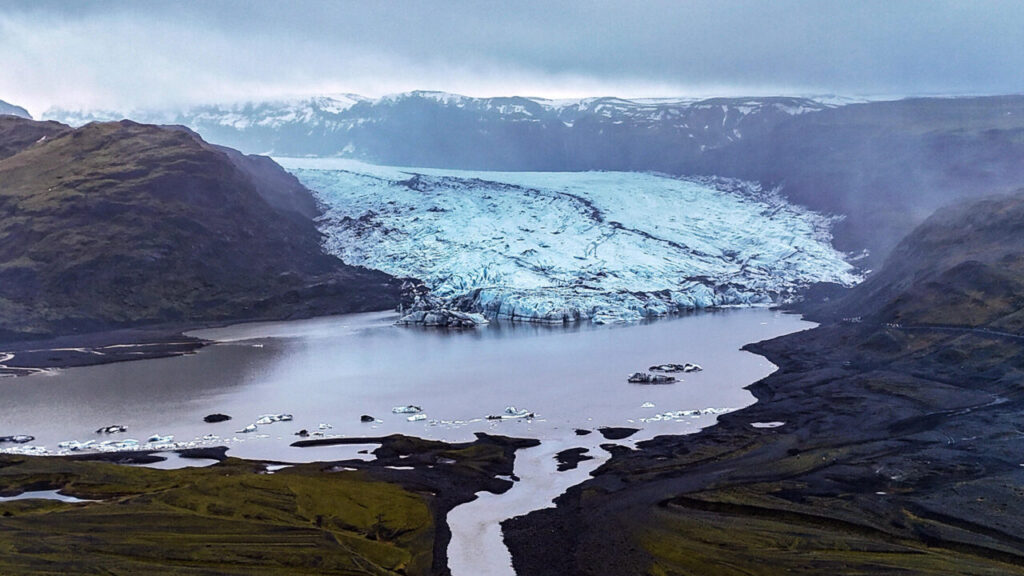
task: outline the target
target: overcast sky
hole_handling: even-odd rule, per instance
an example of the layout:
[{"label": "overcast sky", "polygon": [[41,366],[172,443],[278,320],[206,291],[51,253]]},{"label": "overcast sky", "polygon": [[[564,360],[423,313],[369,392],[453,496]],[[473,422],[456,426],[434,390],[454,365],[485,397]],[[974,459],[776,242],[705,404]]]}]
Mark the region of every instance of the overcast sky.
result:
[{"label": "overcast sky", "polygon": [[311,1],[89,2],[0,0],[0,99],[28,107],[36,116],[51,105],[125,109],[349,91],[369,96],[419,89],[441,90],[476,96],[517,95],[560,97],[611,95],[628,97],[839,93],[853,95],[959,94],[1024,93],[1024,1],[867,0],[765,0],[570,2],[515,0],[500,1],[320,2]]}]

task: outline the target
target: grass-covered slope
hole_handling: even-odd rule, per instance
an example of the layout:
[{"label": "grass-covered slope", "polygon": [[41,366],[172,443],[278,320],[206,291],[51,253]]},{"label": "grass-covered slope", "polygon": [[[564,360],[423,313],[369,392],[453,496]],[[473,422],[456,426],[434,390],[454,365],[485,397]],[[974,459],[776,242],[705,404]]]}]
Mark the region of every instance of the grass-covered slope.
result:
[{"label": "grass-covered slope", "polygon": [[23,500],[0,504],[0,572],[7,574],[252,574],[278,575],[321,574],[430,574],[434,525],[427,499],[392,483],[377,481],[360,472],[325,472],[317,465],[304,465],[267,475],[260,463],[230,459],[211,467],[164,471],[97,462],[63,462],[46,458],[23,459],[5,457],[0,460],[2,483],[23,483],[35,476],[42,485],[67,485],[66,491],[102,501],[82,504],[39,500]]},{"label": "grass-covered slope", "polygon": [[397,302],[398,288],[391,276],[347,265],[323,252],[310,213],[314,208],[309,192],[274,164],[210,146],[187,130],[120,122],[88,125],[76,130],[7,117],[0,125],[0,141],[7,141],[14,153],[0,160],[0,337],[13,338],[55,335],[158,323],[281,317],[387,308]]},{"label": "grass-covered slope", "polygon": [[832,312],[839,316],[867,315],[875,321],[916,325],[949,325],[963,327],[982,327],[1024,334],[1024,316],[1018,312],[1024,305],[1024,190],[1010,196],[994,197],[938,211],[897,246],[882,269],[844,299]]},{"label": "grass-covered slope", "polygon": [[[781,369],[751,388],[760,401],[750,408],[720,417],[719,425],[692,437],[661,437],[642,444],[637,452],[616,455],[591,481],[569,491],[554,509],[536,512],[505,524],[517,568],[532,575],[605,574],[1024,574],[1024,519],[1019,515],[1024,483],[1021,432],[1024,428],[1024,339],[1019,320],[1024,311],[1024,250],[1018,232],[1024,224],[1024,195],[985,200],[937,214],[907,238],[877,277],[855,288],[839,304],[852,318],[752,346]],[[775,428],[757,428],[751,423],[782,422]]]},{"label": "grass-covered slope", "polygon": [[510,489],[516,451],[538,442],[479,434],[474,442],[451,444],[396,435],[372,439],[319,439],[295,444],[326,446],[339,443],[380,443],[373,461],[355,460],[270,467],[269,463],[225,458],[222,448],[193,451],[185,456],[219,460],[209,467],[162,470],[126,465],[160,458],[141,452],[70,457],[35,457],[0,455],[0,496],[51,490],[89,502],[63,502],[34,498],[0,502],[0,575],[36,576],[65,574],[260,575],[428,576],[449,574],[446,558],[451,534],[444,518],[453,507],[474,499],[479,491],[501,493]]}]

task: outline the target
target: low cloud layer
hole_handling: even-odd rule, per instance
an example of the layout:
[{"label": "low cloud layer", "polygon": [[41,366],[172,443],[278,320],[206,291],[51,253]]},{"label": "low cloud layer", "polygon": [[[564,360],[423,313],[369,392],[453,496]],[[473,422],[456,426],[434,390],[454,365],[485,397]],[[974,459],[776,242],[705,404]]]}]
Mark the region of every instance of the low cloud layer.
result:
[{"label": "low cloud layer", "polygon": [[961,2],[934,0],[833,2],[785,0],[764,1],[524,2],[265,2],[233,1],[176,3],[31,1],[7,3],[0,18],[0,98],[29,107],[36,115],[48,106],[131,108],[348,91],[372,96],[415,89],[435,89],[480,96],[513,94],[558,97],[594,95],[646,96],[832,93],[851,94],[1024,93],[1024,4],[1014,1]]}]

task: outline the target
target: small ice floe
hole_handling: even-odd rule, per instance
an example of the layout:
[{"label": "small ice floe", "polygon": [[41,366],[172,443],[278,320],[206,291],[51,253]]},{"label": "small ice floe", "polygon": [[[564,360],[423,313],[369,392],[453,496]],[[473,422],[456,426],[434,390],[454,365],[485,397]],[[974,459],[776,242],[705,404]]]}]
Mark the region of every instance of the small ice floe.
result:
[{"label": "small ice floe", "polygon": [[260,425],[266,425],[278,422],[293,421],[293,415],[289,414],[266,414],[261,416],[256,420],[255,424]]},{"label": "small ice floe", "polygon": [[3,450],[6,453],[35,456],[44,455],[49,455],[50,451],[42,446],[24,445],[16,447]]},{"label": "small ice floe", "polygon": [[707,415],[719,415],[734,411],[736,408],[705,408],[703,409],[685,410],[661,413],[651,417],[644,418],[640,418],[640,422],[652,422],[678,420],[687,417],[695,418]]},{"label": "small ice floe", "polygon": [[654,408],[655,404],[652,402],[647,401],[649,402],[645,402],[639,407],[644,408]]},{"label": "small ice floe", "polygon": [[427,415],[422,413],[418,413],[407,417],[407,421],[411,422],[422,421],[427,419]]},{"label": "small ice floe", "polygon": [[785,425],[785,422],[779,421],[772,421],[770,422],[754,422],[749,424],[754,428],[763,429],[777,428]]},{"label": "small ice floe", "polygon": [[322,430],[326,430],[331,429],[334,427],[330,424],[326,423],[321,423],[318,425],[318,429],[322,431]]},{"label": "small ice floe", "polygon": [[356,471],[359,469],[350,467],[342,466],[333,466],[325,470],[328,472],[339,472],[352,471]]},{"label": "small ice floe", "polygon": [[110,425],[108,426],[102,427],[96,430],[96,434],[108,434],[123,433],[127,431],[126,427],[122,425]]},{"label": "small ice floe", "polygon": [[131,439],[118,440],[120,441],[110,440],[101,442],[96,446],[96,450],[104,452],[116,452],[137,450],[139,447],[139,440]]},{"label": "small ice floe", "polygon": [[24,444],[35,440],[35,437],[28,435],[19,434],[19,435],[4,436],[0,436],[0,443],[9,443]]},{"label": "small ice floe", "polygon": [[207,434],[202,437],[201,439],[206,442],[215,441],[219,439],[220,438],[216,435],[211,433],[212,434]]},{"label": "small ice floe", "polygon": [[154,434],[147,439],[148,443],[160,444],[169,443],[173,441],[174,435],[164,435]]},{"label": "small ice floe", "polygon": [[85,443],[74,440],[69,441],[65,441],[58,443],[58,448],[64,450],[79,451],[88,449],[95,445],[95,440],[90,440]]},{"label": "small ice floe", "polygon": [[535,414],[525,409],[518,409],[512,405],[505,408],[504,413],[497,415],[491,415],[487,416],[487,420],[503,420],[514,419],[533,418]]},{"label": "small ice floe", "polygon": [[654,372],[682,372],[686,373],[702,371],[702,367],[696,364],[689,363],[681,364],[674,364],[670,363],[668,364],[655,365],[649,367],[649,371]]},{"label": "small ice floe", "polygon": [[266,465],[264,470],[266,474],[272,474],[277,471],[291,467],[291,464],[283,464],[279,465]]},{"label": "small ice floe", "polygon": [[239,433],[251,433],[256,431],[258,426],[254,424],[250,424],[246,426],[242,429],[235,432]]},{"label": "small ice floe", "polygon": [[646,384],[667,384],[676,382],[676,378],[672,376],[667,376],[660,374],[652,374],[644,372],[636,372],[631,374],[627,378],[627,382],[631,383]]},{"label": "small ice floe", "polygon": [[400,406],[392,408],[392,413],[397,414],[414,414],[422,412],[422,408],[418,406],[412,405],[405,406]]}]

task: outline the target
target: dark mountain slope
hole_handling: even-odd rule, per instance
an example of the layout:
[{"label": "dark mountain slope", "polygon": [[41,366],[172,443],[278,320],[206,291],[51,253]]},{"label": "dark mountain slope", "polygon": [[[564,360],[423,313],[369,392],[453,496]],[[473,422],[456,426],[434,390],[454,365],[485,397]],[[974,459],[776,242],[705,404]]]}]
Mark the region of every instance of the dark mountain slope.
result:
[{"label": "dark mountain slope", "polygon": [[[1024,428],[1024,290],[1023,193],[945,210],[930,219],[906,239],[875,278],[853,289],[838,306],[861,320],[833,323],[750,347],[781,367],[776,373],[750,387],[759,403],[720,418],[718,425],[694,436],[660,437],[616,455],[588,481],[559,499],[558,506],[504,524],[517,572],[537,575],[604,574],[1024,574],[1024,522],[1019,513],[1024,477],[1021,432]],[[779,428],[754,428],[754,422],[783,422]]]},{"label": "dark mountain slope", "polygon": [[218,150],[187,131],[125,122],[88,125],[73,131],[23,120],[21,126],[8,129],[13,134],[50,130],[48,137],[0,161],[0,329],[7,339],[62,334],[159,323],[278,317],[385,308],[396,303],[399,290],[390,276],[347,265],[321,251],[319,234],[309,217],[310,195],[294,179],[266,161]]},{"label": "dark mountain slope", "polygon": [[814,209],[847,216],[836,230],[837,247],[846,250],[870,249],[878,266],[896,243],[937,208],[949,203],[1017,189],[1024,184],[1024,95],[979,98],[915,99],[850,105],[796,116],[778,124],[767,132],[706,153],[691,164],[683,163],[675,170],[725,175],[781,185],[788,198]]},{"label": "dark mountain slope", "polygon": [[966,205],[959,205],[940,210],[897,245],[881,270],[827,312],[838,318],[859,314],[874,322],[981,327],[1024,333],[1024,319],[1017,312],[1024,304],[1024,191],[1011,196],[990,198]]},{"label": "dark mountain slope", "polygon": [[27,121],[15,116],[0,116],[0,160],[10,157],[38,142],[71,131],[70,127],[52,121],[40,122]]}]

